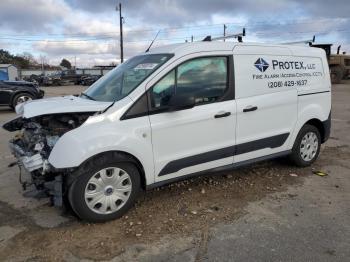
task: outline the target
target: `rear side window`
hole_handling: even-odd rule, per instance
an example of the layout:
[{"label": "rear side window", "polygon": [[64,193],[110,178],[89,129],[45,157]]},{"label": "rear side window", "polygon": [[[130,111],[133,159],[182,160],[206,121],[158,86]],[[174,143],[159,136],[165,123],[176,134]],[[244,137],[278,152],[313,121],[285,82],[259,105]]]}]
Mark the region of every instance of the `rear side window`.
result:
[{"label": "rear side window", "polygon": [[171,96],[175,94],[194,96],[197,105],[205,103],[213,103],[223,96],[228,86],[228,61],[227,57],[206,57],[202,58],[195,58],[180,65],[160,80],[151,90],[152,108],[159,108],[166,107]]}]

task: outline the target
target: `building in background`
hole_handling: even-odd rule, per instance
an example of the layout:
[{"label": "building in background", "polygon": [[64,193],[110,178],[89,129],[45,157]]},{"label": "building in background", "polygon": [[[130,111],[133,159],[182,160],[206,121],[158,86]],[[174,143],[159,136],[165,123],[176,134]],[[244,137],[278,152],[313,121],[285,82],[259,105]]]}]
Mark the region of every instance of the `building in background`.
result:
[{"label": "building in background", "polygon": [[8,80],[13,81],[18,80],[18,71],[17,67],[11,64],[0,64],[0,80]]}]

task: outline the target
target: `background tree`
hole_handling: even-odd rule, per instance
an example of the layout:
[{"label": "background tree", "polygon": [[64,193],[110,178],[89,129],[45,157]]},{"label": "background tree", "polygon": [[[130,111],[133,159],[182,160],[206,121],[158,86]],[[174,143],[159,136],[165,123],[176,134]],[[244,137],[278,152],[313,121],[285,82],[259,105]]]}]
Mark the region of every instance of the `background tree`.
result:
[{"label": "background tree", "polygon": [[13,62],[13,57],[8,51],[1,49],[0,50],[0,63],[3,64],[9,64]]},{"label": "background tree", "polygon": [[23,54],[19,55],[29,62],[30,65],[38,65],[38,62],[37,61],[31,53],[27,52],[23,52]]},{"label": "background tree", "polygon": [[30,53],[29,52],[25,52],[21,54],[14,55],[7,51],[8,50],[0,49],[0,64],[12,64],[16,66],[20,69],[41,69],[43,64],[45,69],[51,69],[60,70],[61,68],[57,66],[49,65],[45,56],[40,56],[40,62]]},{"label": "background tree", "polygon": [[8,51],[1,49],[0,50],[0,63],[5,64],[13,64],[19,68],[30,68],[31,66],[35,66],[36,64],[34,61],[34,57],[29,53],[24,54],[20,55],[13,55],[8,52]]},{"label": "background tree", "polygon": [[71,67],[71,64],[67,59],[63,58],[60,64],[60,66],[64,67],[68,69],[71,69],[72,65]]}]

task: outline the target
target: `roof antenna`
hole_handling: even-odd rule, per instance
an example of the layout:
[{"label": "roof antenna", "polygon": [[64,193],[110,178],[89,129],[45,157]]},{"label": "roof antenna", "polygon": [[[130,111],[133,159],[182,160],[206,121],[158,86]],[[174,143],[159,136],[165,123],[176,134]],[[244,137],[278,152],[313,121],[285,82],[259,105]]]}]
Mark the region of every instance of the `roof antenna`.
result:
[{"label": "roof antenna", "polygon": [[152,41],[148,48],[147,48],[145,52],[149,52],[150,49],[153,44],[158,36],[161,30],[159,30],[156,35],[155,37]]}]

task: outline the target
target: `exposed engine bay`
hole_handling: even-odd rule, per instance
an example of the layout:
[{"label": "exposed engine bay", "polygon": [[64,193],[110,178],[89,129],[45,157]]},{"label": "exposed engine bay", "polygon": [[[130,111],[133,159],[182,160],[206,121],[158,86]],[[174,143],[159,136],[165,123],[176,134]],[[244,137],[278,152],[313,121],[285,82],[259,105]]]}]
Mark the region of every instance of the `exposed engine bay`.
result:
[{"label": "exposed engine bay", "polygon": [[58,170],[51,166],[48,160],[50,154],[56,143],[62,135],[69,131],[78,127],[86,121],[88,117],[96,112],[84,112],[82,113],[71,113],[44,115],[27,119],[22,117],[19,117],[5,124],[3,128],[12,132],[17,131],[15,137],[9,142],[9,146],[18,161],[12,165],[18,164],[20,171],[23,167],[30,175],[32,181],[23,181],[20,173],[20,181],[24,189],[32,185],[40,192],[52,197],[53,205],[62,206],[62,183],[64,174],[68,170]]}]

